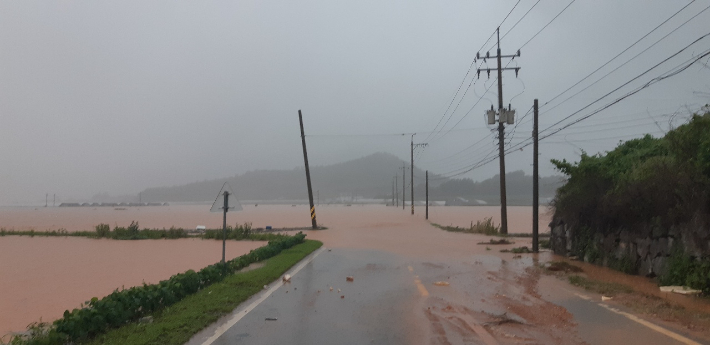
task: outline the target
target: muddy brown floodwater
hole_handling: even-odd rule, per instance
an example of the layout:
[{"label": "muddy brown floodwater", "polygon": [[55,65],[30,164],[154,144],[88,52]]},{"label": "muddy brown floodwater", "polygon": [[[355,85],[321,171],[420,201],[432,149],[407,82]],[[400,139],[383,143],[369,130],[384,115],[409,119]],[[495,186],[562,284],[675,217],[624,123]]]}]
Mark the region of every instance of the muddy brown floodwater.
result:
[{"label": "muddy brown floodwater", "polygon": [[[143,283],[154,283],[190,269],[197,270],[221,260],[221,241],[193,239],[126,241],[64,237],[33,237],[5,236],[0,238],[0,336],[13,332],[23,331],[29,323],[41,320],[50,322],[61,316],[64,311],[80,307],[80,304],[94,297],[102,297],[111,293],[114,289],[139,285]],[[236,257],[265,244],[265,242],[243,242],[229,241],[226,250],[228,258]]]},{"label": "muddy brown floodwater", "polygon": [[[0,239],[0,334],[23,330],[29,323],[40,320],[51,321],[60,316],[64,310],[79,307],[81,303],[93,297],[105,296],[117,288],[156,282],[189,269],[199,269],[220,260],[220,241],[192,239],[123,241],[54,237],[50,238],[5,236]],[[485,247],[476,243],[488,239],[484,236],[447,232],[432,227],[424,219],[424,207],[416,207],[414,216],[400,208],[371,205],[361,206],[323,205],[317,208],[318,222],[330,228],[326,231],[307,231],[308,238],[321,240],[329,247],[377,249],[410,258],[455,267],[466,280],[452,280],[450,291],[465,291],[465,286],[474,283],[487,288],[478,292],[489,302],[476,303],[484,306],[495,301],[496,308],[515,308],[514,301],[520,301],[524,292],[510,289],[516,279],[530,279],[524,269],[533,263],[511,265],[490,256]],[[215,228],[221,227],[221,214],[208,212],[210,205],[172,205],[167,207],[115,208],[0,208],[0,228],[41,231],[63,229],[70,231],[91,230],[99,223],[126,226],[136,220],[142,228],[167,228],[174,226],[189,229],[199,225]],[[301,205],[245,205],[243,211],[228,213],[228,224],[252,223],[254,227],[304,227],[310,224],[308,207]],[[429,318],[453,319],[453,312],[459,320],[482,318],[494,324],[499,320],[466,303],[472,296],[465,294],[445,297],[428,301]],[[500,207],[430,207],[430,222],[464,227],[490,216],[498,224],[500,215]],[[532,207],[513,206],[508,209],[509,233],[531,233]],[[570,317],[551,304],[533,296],[527,296],[537,308],[560,316],[559,322],[564,326]],[[228,242],[228,257],[235,257],[264,244],[259,242]],[[431,285],[431,279],[442,279],[424,265],[413,264],[425,283]],[[541,207],[540,232],[547,232],[549,219],[546,208]],[[530,244],[528,239],[516,239],[516,244],[495,248],[495,250]],[[420,322],[429,325],[426,315],[420,314]],[[501,269],[510,275],[496,275]],[[536,320],[542,326],[547,319]],[[507,325],[495,328],[502,332]],[[561,333],[570,328],[561,326]]]}]

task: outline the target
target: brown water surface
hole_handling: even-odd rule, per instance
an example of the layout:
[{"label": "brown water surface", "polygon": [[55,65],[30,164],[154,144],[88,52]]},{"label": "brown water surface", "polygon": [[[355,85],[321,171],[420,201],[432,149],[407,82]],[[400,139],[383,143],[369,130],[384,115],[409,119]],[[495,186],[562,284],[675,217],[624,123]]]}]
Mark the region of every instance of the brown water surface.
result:
[{"label": "brown water surface", "polygon": [[[60,316],[64,310],[75,308],[92,297],[102,297],[122,286],[129,287],[145,283],[153,283],[189,269],[199,269],[220,260],[221,242],[194,239],[122,241],[56,237],[50,238],[5,236],[0,239],[0,335],[13,331],[22,331],[29,323],[40,320],[51,321]],[[423,255],[451,256],[456,253],[467,254],[481,251],[482,247],[475,244],[480,238],[466,234],[450,233],[432,228],[424,220],[424,207],[416,207],[414,216],[398,208],[379,205],[353,206],[323,205],[317,208],[318,221],[330,228],[326,231],[308,231],[309,238],[318,239],[333,247],[377,248],[407,255]],[[142,228],[168,228],[172,226],[187,228],[204,225],[210,228],[221,228],[222,214],[209,212],[210,205],[173,205],[161,207],[128,207],[121,209],[102,207],[58,208],[0,207],[0,228],[41,231],[63,229],[70,231],[92,230],[100,222],[113,226],[126,226],[137,220]],[[310,225],[308,205],[244,205],[244,211],[228,213],[228,224],[251,222],[254,227],[302,227]],[[498,223],[500,207],[430,207],[430,221],[442,224],[464,226],[490,216]],[[531,207],[509,207],[510,232],[530,232]],[[259,242],[228,242],[228,257],[235,257],[264,244]]]},{"label": "brown water surface", "polygon": [[[68,309],[79,308],[80,304],[94,297],[103,297],[118,288],[154,283],[190,269],[198,270],[221,260],[221,241],[195,239],[126,241],[67,237],[33,237],[5,236],[0,238],[0,337],[12,331],[23,331],[27,325],[40,319],[51,322]],[[228,241],[226,251],[227,257],[231,259],[266,244],[265,242],[239,241]]]}]

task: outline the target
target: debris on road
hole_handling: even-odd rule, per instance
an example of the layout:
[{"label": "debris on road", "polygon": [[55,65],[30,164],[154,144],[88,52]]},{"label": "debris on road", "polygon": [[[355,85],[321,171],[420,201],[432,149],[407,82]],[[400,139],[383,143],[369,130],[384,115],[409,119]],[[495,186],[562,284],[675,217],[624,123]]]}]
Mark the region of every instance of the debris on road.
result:
[{"label": "debris on road", "polygon": [[504,249],[499,252],[505,253],[509,252],[517,254],[524,253],[532,253],[532,249],[531,251],[527,246],[521,246],[523,247],[519,247],[511,249]]},{"label": "debris on road", "polygon": [[341,295],[340,298],[343,299],[344,299],[344,295]]},{"label": "debris on road", "polygon": [[434,283],[434,285],[439,286],[448,286],[450,285],[449,282],[443,281],[438,281]]},{"label": "debris on road", "polygon": [[328,288],[331,290],[329,291],[333,291],[333,287]]},{"label": "debris on road", "polygon": [[544,265],[548,271],[554,271],[552,272],[562,271],[567,273],[574,272],[574,273],[583,272],[582,268],[579,267],[575,265],[569,264],[568,262],[562,261],[552,261],[554,262],[549,262]]},{"label": "debris on road", "polygon": [[290,274],[286,274],[283,278],[283,281],[286,282],[290,282],[291,278],[291,275]]},{"label": "debris on road", "polygon": [[350,276],[347,276],[346,279],[346,281],[351,282],[353,282],[354,281],[354,277]]},{"label": "debris on road", "polygon": [[613,297],[601,296],[601,300],[604,301],[611,300],[612,298]]},{"label": "debris on road", "polygon": [[277,321],[277,318],[273,317],[267,317],[266,316],[265,321]]},{"label": "debris on road", "polygon": [[702,292],[700,290],[692,289],[686,286],[661,286],[659,291],[666,292],[672,292],[680,294],[688,295],[692,295],[699,294]]},{"label": "debris on road", "polygon": [[341,291],[341,289],[336,290],[338,291],[339,294]]},{"label": "debris on road", "polygon": [[515,242],[510,242],[509,240],[505,239],[496,240],[491,238],[489,242],[480,242],[477,244],[499,245],[512,244]]}]

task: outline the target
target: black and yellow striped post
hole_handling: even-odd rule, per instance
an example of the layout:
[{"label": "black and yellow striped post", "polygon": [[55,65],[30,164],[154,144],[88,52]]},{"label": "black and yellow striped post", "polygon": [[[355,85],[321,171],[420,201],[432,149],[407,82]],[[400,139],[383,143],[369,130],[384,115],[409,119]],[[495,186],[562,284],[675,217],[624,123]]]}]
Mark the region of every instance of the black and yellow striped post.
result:
[{"label": "black and yellow striped post", "polygon": [[305,139],[304,128],[302,118],[301,110],[299,110],[299,118],[302,141],[302,143],[306,175],[307,179],[307,183],[309,199],[311,219],[312,223],[312,227],[314,230],[317,229],[317,223],[314,204],[313,197],[309,167],[308,162],[307,152]]}]

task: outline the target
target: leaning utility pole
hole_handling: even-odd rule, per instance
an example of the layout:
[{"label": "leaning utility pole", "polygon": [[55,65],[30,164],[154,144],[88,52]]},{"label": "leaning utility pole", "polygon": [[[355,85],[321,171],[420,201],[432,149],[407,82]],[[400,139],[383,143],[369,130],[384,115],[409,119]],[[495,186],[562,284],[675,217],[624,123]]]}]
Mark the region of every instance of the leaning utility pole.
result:
[{"label": "leaning utility pole", "polygon": [[[520,50],[514,55],[501,55],[499,27],[497,30],[497,62],[498,96],[498,125],[499,147],[500,175],[501,220],[501,234],[507,234],[507,206],[506,191],[505,172],[504,149],[504,123],[514,124],[514,111],[505,109],[503,103],[502,74],[502,70],[515,70],[517,76],[520,67],[502,67],[501,62],[501,58],[514,58],[520,56]],[[488,124],[495,124],[491,120],[491,112],[488,112]],[[484,61],[491,57],[488,52],[484,58]],[[479,78],[482,69],[477,70]],[[490,78],[490,69],[486,69],[486,70]],[[481,55],[477,53],[477,60]]]},{"label": "leaning utility pole", "polygon": [[539,199],[538,160],[538,99],[534,99],[533,112],[534,110],[533,125],[533,157],[533,213],[533,235],[532,244],[533,252],[537,253],[539,248],[538,247],[539,240],[538,239],[538,217]]},{"label": "leaning utility pole", "polygon": [[309,169],[307,153],[305,138],[304,129],[302,118],[301,110],[299,108],[298,114],[299,113],[300,130],[301,130],[302,143],[304,158],[307,181],[308,192],[309,196],[310,212],[312,223],[312,229],[317,229],[317,225],[315,209],[311,184],[310,172]]}]

